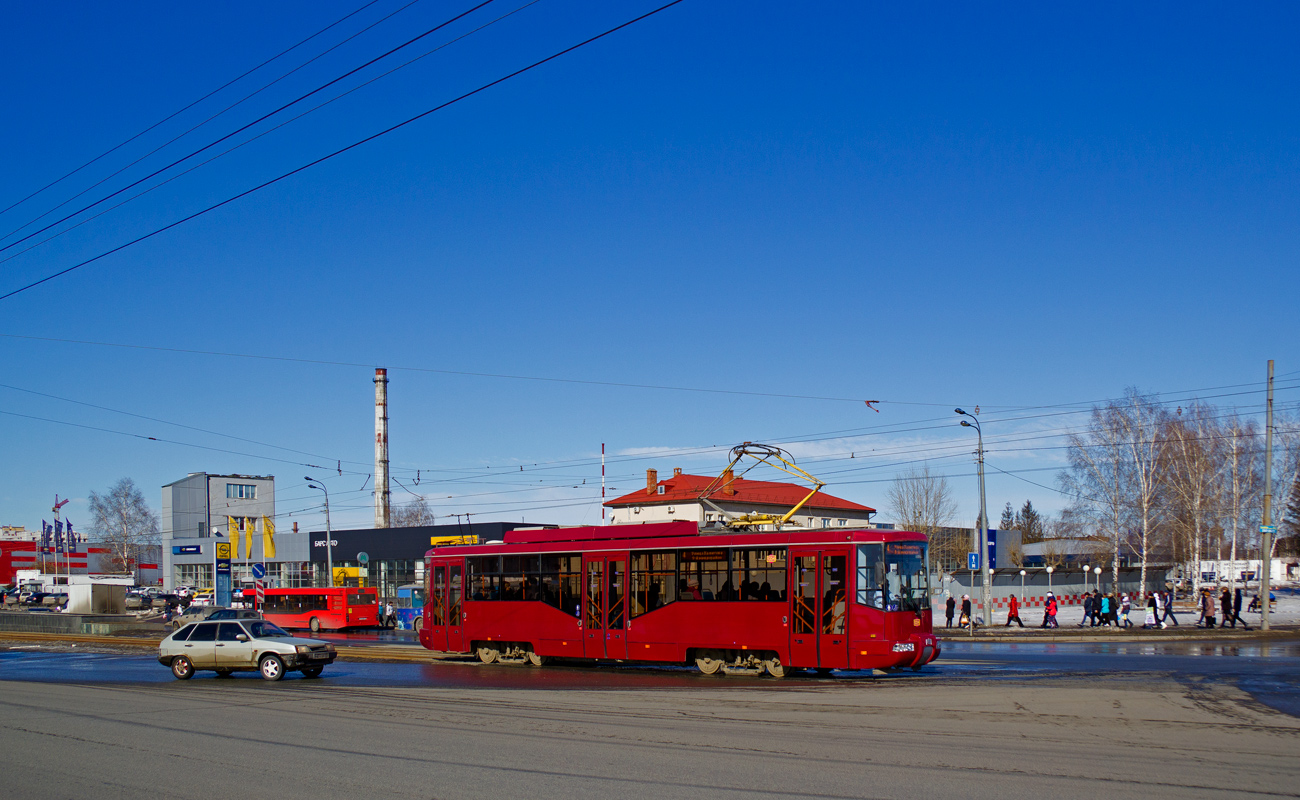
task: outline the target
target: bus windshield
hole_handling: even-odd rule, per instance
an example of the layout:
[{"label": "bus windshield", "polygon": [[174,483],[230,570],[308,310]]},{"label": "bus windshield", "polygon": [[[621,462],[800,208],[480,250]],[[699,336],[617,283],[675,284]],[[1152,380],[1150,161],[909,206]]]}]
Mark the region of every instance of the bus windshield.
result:
[{"label": "bus windshield", "polygon": [[921,611],[927,606],[929,598],[926,564],[926,544],[922,542],[890,542],[881,544],[865,544],[858,547],[856,599],[858,603],[887,611]]}]

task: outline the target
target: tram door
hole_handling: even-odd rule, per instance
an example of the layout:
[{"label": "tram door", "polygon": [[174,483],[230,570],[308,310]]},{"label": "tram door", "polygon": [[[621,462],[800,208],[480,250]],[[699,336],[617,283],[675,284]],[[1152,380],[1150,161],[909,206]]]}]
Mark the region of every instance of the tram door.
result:
[{"label": "tram door", "polygon": [[462,626],[463,568],[463,562],[456,562],[448,566],[448,585],[446,611],[447,651],[458,652],[464,649]]},{"label": "tram door", "polygon": [[626,659],[627,655],[627,563],[626,553],[607,556],[584,556],[584,594],[582,612],[582,623],[584,642],[584,656],[590,658]]},{"label": "tram door", "polygon": [[432,589],[428,603],[428,618],[425,623],[429,630],[429,639],[434,650],[447,651],[446,615],[447,607],[447,592],[448,588],[447,577],[448,566],[438,565],[432,568],[433,574]]},{"label": "tram door", "polygon": [[847,625],[848,602],[847,557],[841,552],[791,549],[789,577],[791,656],[792,666],[814,666],[824,668],[844,668],[848,666]]}]

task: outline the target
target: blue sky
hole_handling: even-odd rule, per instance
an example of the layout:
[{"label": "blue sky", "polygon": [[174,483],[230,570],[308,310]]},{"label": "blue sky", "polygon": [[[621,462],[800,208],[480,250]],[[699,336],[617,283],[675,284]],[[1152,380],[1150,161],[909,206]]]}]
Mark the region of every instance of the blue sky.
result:
[{"label": "blue sky", "polygon": [[[642,485],[645,467],[716,473],[736,442],[782,440],[837,494],[878,507],[896,470],[925,460],[952,479],[966,522],[976,513],[970,432],[956,427],[951,408],[980,405],[990,449],[992,515],[1008,501],[1059,510],[1060,435],[1083,421],[1089,403],[1120,395],[1128,386],[1258,411],[1266,359],[1277,359],[1281,404],[1296,402],[1297,340],[1286,317],[1297,299],[1297,11],[1288,4],[1005,4],[729,3],[688,0],[643,22],[233,204],[0,303],[0,439],[4,444],[0,523],[37,526],[57,494],[74,499],[65,512],[80,523],[88,493],[131,476],[157,506],[160,485],[192,471],[276,474],[283,521],[319,525],[319,505],[300,479],[312,465],[346,463],[328,479],[339,525],[370,524],[374,365],[390,367],[393,474],[447,515],[571,522],[598,520],[599,444],[609,444],[612,495]],[[362,5],[352,3],[34,4],[0,11],[0,66],[9,77],[0,140],[0,208],[14,202]],[[1,265],[0,295],[110,249],[628,20],[656,4],[544,0]],[[21,225],[402,4],[381,1],[0,218],[1,246],[151,172],[473,5],[421,0],[44,219]],[[305,103],[306,108],[523,5],[499,1]],[[472,376],[460,372],[719,390],[704,392]],[[207,351],[300,359],[285,362],[178,351]],[[72,403],[68,399],[188,426],[204,432]],[[269,121],[211,151],[247,140]]]}]

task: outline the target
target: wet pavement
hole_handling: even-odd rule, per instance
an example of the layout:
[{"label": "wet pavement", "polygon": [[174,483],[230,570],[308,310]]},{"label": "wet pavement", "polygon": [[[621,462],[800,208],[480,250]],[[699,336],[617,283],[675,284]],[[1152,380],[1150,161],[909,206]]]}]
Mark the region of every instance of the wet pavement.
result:
[{"label": "wet pavement", "polygon": [[[885,673],[837,671],[828,676],[797,672],[780,681],[760,676],[703,676],[691,668],[645,665],[552,664],[539,669],[515,664],[483,665],[471,660],[440,660],[429,663],[392,664],[338,661],[326,669],[323,680],[327,685],[474,689],[644,690],[741,689],[757,686],[781,690],[809,690],[823,686],[887,682],[958,683],[990,681],[1043,682],[1100,678],[1121,682],[1212,682],[1236,686],[1270,708],[1300,717],[1300,640],[1252,642],[1151,642],[991,643],[947,641],[941,659],[918,673],[907,670]],[[90,652],[67,645],[23,644],[0,650],[0,680],[87,684],[145,684],[173,682],[170,672],[147,653]],[[330,636],[330,640],[351,645],[399,643],[402,639],[371,635],[366,638]],[[194,681],[262,682],[255,672],[239,673],[225,680],[208,671],[195,676]],[[322,685],[292,672],[286,682]]]}]

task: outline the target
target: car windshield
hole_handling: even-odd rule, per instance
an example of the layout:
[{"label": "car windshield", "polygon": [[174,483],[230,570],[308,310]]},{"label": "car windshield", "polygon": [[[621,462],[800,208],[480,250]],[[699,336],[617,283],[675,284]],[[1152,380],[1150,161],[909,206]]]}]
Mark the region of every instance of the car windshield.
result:
[{"label": "car windshield", "polygon": [[262,620],[243,623],[253,638],[263,638],[288,637],[291,635],[281,629],[273,623]]}]

